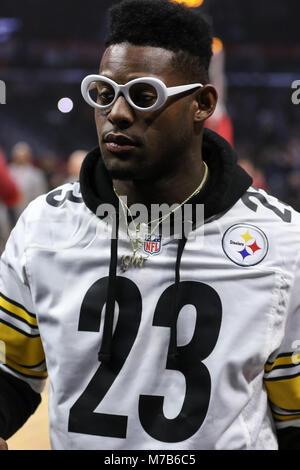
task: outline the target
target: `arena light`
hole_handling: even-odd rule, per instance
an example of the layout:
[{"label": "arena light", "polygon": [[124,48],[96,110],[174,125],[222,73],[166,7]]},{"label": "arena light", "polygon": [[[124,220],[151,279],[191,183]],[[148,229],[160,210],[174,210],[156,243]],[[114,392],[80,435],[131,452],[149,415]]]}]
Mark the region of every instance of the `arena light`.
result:
[{"label": "arena light", "polygon": [[16,18],[0,18],[0,42],[5,42],[10,39],[13,33],[18,31],[21,29],[22,23],[20,19]]},{"label": "arena light", "polygon": [[220,38],[214,37],[213,40],[212,48],[213,54],[217,54],[221,52],[223,49],[224,48],[223,43]]},{"label": "arena light", "polygon": [[59,99],[57,106],[60,112],[65,113],[69,113],[73,108],[73,102],[70,98],[66,97]]},{"label": "arena light", "polygon": [[179,3],[184,4],[189,7],[198,7],[202,5],[204,1],[205,0],[170,0],[173,1],[175,3]]}]

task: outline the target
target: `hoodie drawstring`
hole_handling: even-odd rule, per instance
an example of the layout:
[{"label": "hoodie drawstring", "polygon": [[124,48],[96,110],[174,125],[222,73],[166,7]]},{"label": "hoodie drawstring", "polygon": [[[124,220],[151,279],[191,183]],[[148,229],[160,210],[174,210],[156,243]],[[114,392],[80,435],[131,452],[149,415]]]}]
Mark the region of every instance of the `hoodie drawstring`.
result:
[{"label": "hoodie drawstring", "polygon": [[116,297],[116,288],[117,286],[116,277],[118,254],[118,239],[119,223],[119,219],[118,214],[113,223],[112,231],[111,244],[111,252],[109,274],[106,305],[103,332],[102,341],[100,349],[98,353],[98,361],[108,363],[111,357],[111,346],[113,333],[114,313]]},{"label": "hoodie drawstring", "polygon": [[172,318],[170,338],[170,342],[168,354],[168,359],[175,359],[178,354],[177,345],[177,326],[178,294],[180,279],[180,266],[182,254],[187,240],[183,235],[183,238],[179,240],[175,270],[175,283],[174,290]]},{"label": "hoodie drawstring", "polygon": [[[114,313],[116,297],[116,288],[117,286],[116,277],[118,254],[118,236],[119,224],[118,217],[116,217],[116,224],[115,231],[111,232],[116,234],[116,237],[112,237],[111,242],[111,253],[107,297],[104,322],[103,333],[101,345],[98,355],[98,360],[101,362],[108,363],[111,358],[111,346],[113,333]],[[174,300],[173,302],[170,338],[170,343],[168,353],[168,359],[175,359],[178,354],[177,345],[177,320],[178,298],[178,294],[180,279],[180,270],[181,258],[187,239],[184,237],[179,240],[175,270]]]}]

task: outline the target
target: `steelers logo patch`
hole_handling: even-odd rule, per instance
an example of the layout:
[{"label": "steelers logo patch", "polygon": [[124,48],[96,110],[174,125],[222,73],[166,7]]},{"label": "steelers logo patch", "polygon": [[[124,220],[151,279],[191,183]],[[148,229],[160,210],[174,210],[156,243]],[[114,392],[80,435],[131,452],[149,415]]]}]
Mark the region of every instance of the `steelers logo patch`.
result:
[{"label": "steelers logo patch", "polygon": [[262,230],[249,224],[239,224],[231,227],[226,231],[223,237],[222,242],[223,249],[228,258],[232,260],[235,263],[242,266],[252,266],[261,262],[265,257],[268,251],[268,241],[266,236]]}]

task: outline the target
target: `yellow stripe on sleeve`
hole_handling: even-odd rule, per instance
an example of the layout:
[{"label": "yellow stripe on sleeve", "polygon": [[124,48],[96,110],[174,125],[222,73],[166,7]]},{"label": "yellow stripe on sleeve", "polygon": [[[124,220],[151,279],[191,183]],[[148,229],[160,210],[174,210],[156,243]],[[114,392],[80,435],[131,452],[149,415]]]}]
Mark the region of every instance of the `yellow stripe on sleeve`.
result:
[{"label": "yellow stripe on sleeve", "polygon": [[8,359],[6,359],[5,365],[9,366],[10,368],[24,376],[28,377],[37,378],[43,379],[48,377],[48,375],[47,371],[36,371],[21,366]]},{"label": "yellow stripe on sleeve", "polygon": [[0,323],[0,335],[1,341],[3,341],[5,345],[5,361],[11,361],[16,364],[21,364],[27,367],[33,367],[45,360],[45,356],[40,336],[29,336],[1,322]]},{"label": "yellow stripe on sleeve", "polygon": [[265,366],[265,370],[266,372],[270,372],[273,368],[282,366],[291,365],[299,365],[300,361],[300,353],[292,353],[290,354],[291,355],[278,357],[272,364],[266,364]]},{"label": "yellow stripe on sleeve", "polygon": [[287,410],[300,410],[300,376],[293,377],[287,377],[274,380],[265,380],[264,382],[270,401],[278,407]]},{"label": "yellow stripe on sleeve", "polygon": [[300,414],[288,415],[283,416],[273,412],[273,416],[276,420],[281,421],[288,421],[298,419],[300,418]]},{"label": "yellow stripe on sleeve", "polygon": [[6,311],[20,318],[21,319],[26,321],[30,326],[37,327],[38,325],[36,317],[33,316],[28,313],[25,309],[20,306],[18,306],[11,302],[7,299],[0,295],[0,308],[2,307]]}]

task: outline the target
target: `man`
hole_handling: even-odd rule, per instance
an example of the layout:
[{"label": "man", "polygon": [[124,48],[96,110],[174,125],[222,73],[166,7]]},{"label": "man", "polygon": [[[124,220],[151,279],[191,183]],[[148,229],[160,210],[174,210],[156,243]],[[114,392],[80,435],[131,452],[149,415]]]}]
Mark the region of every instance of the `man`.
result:
[{"label": "man", "polygon": [[22,198],[17,206],[14,207],[15,219],[16,220],[30,202],[40,195],[48,191],[48,186],[42,170],[34,166],[33,159],[33,151],[30,145],[26,142],[18,142],[13,147],[11,151],[11,162],[9,166],[10,173],[18,185],[22,193]]},{"label": "man", "polygon": [[13,209],[19,202],[21,198],[21,193],[16,183],[9,172],[5,157],[0,147],[0,254],[3,250],[11,229],[11,223],[9,215],[9,209]]},{"label": "man", "polygon": [[[4,439],[14,433],[35,409],[48,371],[50,382],[49,412],[51,441],[53,449],[184,449],[264,449],[299,448],[299,358],[297,351],[300,334],[299,297],[297,293],[300,216],[293,209],[251,186],[252,180],[237,164],[235,155],[227,142],[212,131],[204,130],[204,122],[214,112],[218,93],[209,83],[207,72],[211,55],[211,33],[208,24],[192,10],[165,0],[127,0],[114,7],[109,35],[98,73],[82,82],[83,96],[94,108],[100,147],[88,154],[82,166],[79,183],[67,184],[31,203],[21,217],[8,242],[1,266],[1,313],[0,334],[6,353],[1,372],[0,403],[0,433]],[[151,215],[140,224],[133,208],[137,203],[150,210],[156,204],[172,206],[177,206],[154,221]],[[192,206],[189,229],[178,238],[177,213],[188,204]],[[167,237],[160,226],[168,220],[172,222],[170,233]],[[204,203],[204,226],[196,208]],[[116,208],[118,217],[106,217],[110,207]]]}]

